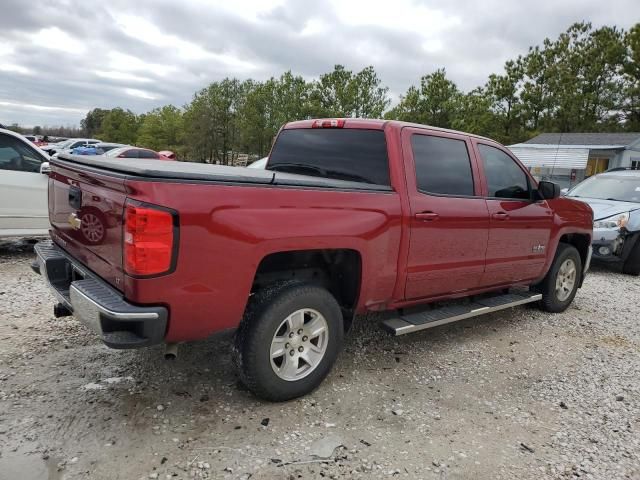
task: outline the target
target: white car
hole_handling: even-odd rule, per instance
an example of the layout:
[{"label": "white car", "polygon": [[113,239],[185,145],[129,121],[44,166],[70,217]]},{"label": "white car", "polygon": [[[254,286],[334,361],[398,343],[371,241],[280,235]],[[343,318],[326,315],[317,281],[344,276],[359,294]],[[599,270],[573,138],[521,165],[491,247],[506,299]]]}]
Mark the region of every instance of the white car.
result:
[{"label": "white car", "polygon": [[0,237],[22,237],[47,235],[49,227],[47,186],[48,188],[49,156],[19,134],[0,128]]},{"label": "white car", "polygon": [[268,157],[264,157],[264,158],[259,159],[247,166],[247,168],[264,169],[266,166],[268,161]]},{"label": "white car", "polygon": [[71,138],[59,144],[50,144],[41,148],[51,156],[62,152],[66,153],[71,153],[73,149],[78,147],[91,145],[101,143],[101,141],[96,139],[89,139]]}]

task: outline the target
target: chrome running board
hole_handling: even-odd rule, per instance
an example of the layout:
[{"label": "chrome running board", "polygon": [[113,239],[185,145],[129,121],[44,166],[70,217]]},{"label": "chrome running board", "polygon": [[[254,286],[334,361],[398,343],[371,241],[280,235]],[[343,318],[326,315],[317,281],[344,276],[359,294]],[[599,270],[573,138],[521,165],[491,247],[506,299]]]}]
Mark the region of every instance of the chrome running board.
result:
[{"label": "chrome running board", "polygon": [[519,291],[505,294],[501,294],[475,299],[471,302],[460,305],[448,305],[434,308],[389,319],[382,321],[382,328],[397,336],[415,332],[497,311],[541,300],[542,294],[525,291]]}]

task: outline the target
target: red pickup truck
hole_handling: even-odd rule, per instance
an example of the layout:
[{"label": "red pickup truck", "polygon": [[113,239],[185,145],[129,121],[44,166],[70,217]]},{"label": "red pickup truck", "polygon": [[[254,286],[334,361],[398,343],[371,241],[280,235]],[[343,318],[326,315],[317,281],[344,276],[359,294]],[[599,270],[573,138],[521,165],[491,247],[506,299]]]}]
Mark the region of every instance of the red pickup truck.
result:
[{"label": "red pickup truck", "polygon": [[545,311],[560,312],[570,306],[591,260],[592,212],[587,204],[560,197],[558,185],[535,181],[509,150],[487,138],[397,121],[338,119],[292,122],[282,128],[272,148],[266,170],[177,162],[164,162],[64,155],[52,160],[49,181],[49,203],[52,241],[38,244],[34,269],[48,280],[57,299],[56,316],[74,315],[97,333],[105,344],[114,348],[137,348],[165,342],[172,351],[177,343],[205,338],[224,329],[236,329],[234,351],[241,380],[258,396],[272,400],[286,400],[310,392],[327,375],[341,347],[344,334],[355,315],[379,310],[382,326],[396,336],[520,304],[537,301]]}]

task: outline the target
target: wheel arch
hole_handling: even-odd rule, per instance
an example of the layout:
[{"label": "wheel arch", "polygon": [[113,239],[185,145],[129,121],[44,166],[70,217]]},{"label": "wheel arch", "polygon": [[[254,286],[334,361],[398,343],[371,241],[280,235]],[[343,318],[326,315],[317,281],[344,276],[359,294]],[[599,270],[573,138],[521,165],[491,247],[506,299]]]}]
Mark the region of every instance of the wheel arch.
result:
[{"label": "wheel arch", "polygon": [[591,244],[591,238],[588,234],[576,233],[566,233],[561,236],[558,243],[565,243],[574,246],[578,251],[580,255],[583,266],[586,264],[588,257],[588,251]]},{"label": "wheel arch", "polygon": [[328,249],[296,250],[275,252],[265,255],[259,262],[251,288],[252,293],[271,285],[285,281],[297,281],[317,285],[327,289],[336,299],[342,310],[344,319],[345,331],[350,328],[355,311],[361,293],[362,277],[362,256],[359,251],[351,248],[332,248]]}]

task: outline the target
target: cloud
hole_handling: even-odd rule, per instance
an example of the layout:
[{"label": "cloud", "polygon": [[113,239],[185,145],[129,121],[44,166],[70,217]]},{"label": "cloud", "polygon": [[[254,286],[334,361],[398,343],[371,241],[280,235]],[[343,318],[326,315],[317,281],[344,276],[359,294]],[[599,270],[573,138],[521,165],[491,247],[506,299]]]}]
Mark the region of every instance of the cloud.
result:
[{"label": "cloud", "polygon": [[89,108],[121,106],[140,113],[168,102],[180,106],[188,102],[196,91],[226,76],[263,80],[289,70],[311,80],[340,62],[355,71],[371,64],[396,97],[425,75],[443,66],[462,89],[468,90],[484,83],[489,73],[500,72],[505,61],[525,52],[530,45],[540,44],[545,37],[554,38],[574,22],[584,20],[627,28],[640,17],[640,4],[635,0],[598,1],[594,0],[540,0],[534,4],[498,0],[443,2],[432,0],[362,0],[311,2],[296,0],[236,0],[229,2],[202,0],[149,0],[97,2],[66,0],[61,2],[4,0],[0,20],[3,38],[0,48],[0,122],[27,124],[77,124]]}]

